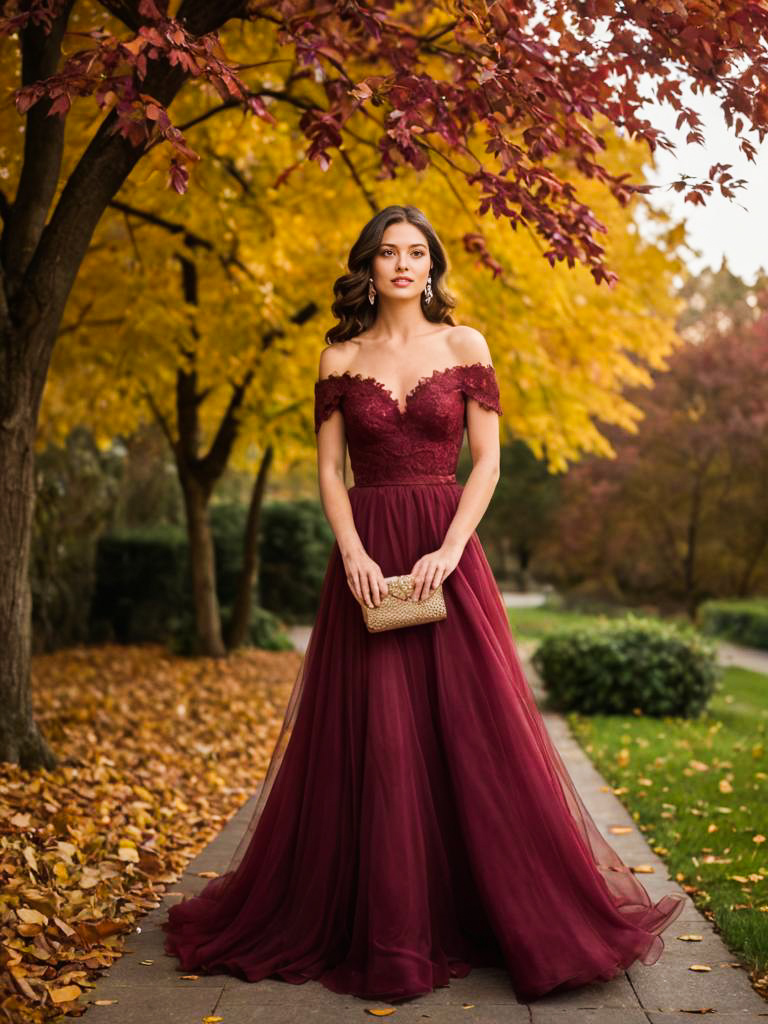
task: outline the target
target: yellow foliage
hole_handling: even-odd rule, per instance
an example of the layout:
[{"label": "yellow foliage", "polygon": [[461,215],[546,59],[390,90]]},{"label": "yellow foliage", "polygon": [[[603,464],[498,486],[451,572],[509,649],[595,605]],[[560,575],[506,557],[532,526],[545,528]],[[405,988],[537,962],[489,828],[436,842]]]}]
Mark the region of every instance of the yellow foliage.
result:
[{"label": "yellow foliage", "polygon": [[[221,103],[210,86],[187,86],[173,104],[171,114],[202,159],[190,167],[190,191],[182,197],[167,187],[167,154],[157,145],[144,157],[116,198],[146,216],[134,216],[112,207],[101,221],[71,297],[46,389],[38,444],[63,439],[74,424],[88,423],[102,445],[151,417],[152,402],[176,438],[175,386],[178,367],[194,361],[201,401],[201,455],[210,443],[230,399],[232,385],[253,369],[232,466],[252,469],[271,442],[277,473],[313,457],[312,390],[325,331],[331,326],[332,281],[344,271],[347,251],[373,210],[391,203],[411,203],[425,211],[446,247],[451,267],[445,284],[458,299],[456,318],[481,330],[488,340],[500,382],[505,431],[526,441],[556,471],[588,452],[613,454],[596,420],[635,430],[642,413],[621,395],[626,386],[651,383],[647,367],[661,368],[679,340],[673,325],[679,306],[672,280],[684,270],[676,251],[684,235],[677,223],[654,244],[640,237],[633,216],[642,196],[623,209],[599,183],[580,177],[563,152],[561,172],[605,225],[609,266],[621,276],[617,287],[598,286],[583,265],[550,267],[542,255],[545,246],[530,228],[476,214],[480,195],[468,186],[459,168],[474,169],[489,139],[481,128],[461,152],[429,139],[434,164],[424,173],[402,168],[395,179],[380,179],[376,147],[383,115],[373,106],[351,118],[343,149],[326,172],[305,157],[308,142],[298,127],[301,107],[266,98],[280,123],[273,127],[234,108],[201,117]],[[243,24],[221,33],[229,58],[258,64],[242,74],[252,85],[323,103],[322,85],[310,79],[292,80],[291,50],[278,44],[267,24]],[[630,172],[630,181],[641,181],[648,152],[604,126],[605,160],[614,173]],[[99,119],[87,102],[74,107],[68,125],[66,168],[68,173]],[[495,280],[462,246],[463,235],[481,230],[504,274]],[[185,260],[196,269],[196,301],[184,300],[182,273]],[[312,303],[318,311],[299,326],[290,319]],[[444,74],[439,55],[431,56],[427,67],[436,77]],[[372,69],[348,67],[354,82]],[[275,184],[282,171],[295,165],[282,185]]]}]

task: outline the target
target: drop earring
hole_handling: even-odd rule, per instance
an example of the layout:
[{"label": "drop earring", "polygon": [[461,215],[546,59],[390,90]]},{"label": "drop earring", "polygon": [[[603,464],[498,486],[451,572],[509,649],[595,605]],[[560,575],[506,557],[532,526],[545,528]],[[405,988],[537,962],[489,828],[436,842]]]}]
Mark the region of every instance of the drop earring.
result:
[{"label": "drop earring", "polygon": [[375,301],[376,292],[373,283],[373,277],[369,278],[368,297],[370,304],[373,305]]},{"label": "drop earring", "polygon": [[425,299],[428,305],[432,301],[433,297],[433,292],[431,282],[431,273],[428,277],[426,286],[424,290]]}]

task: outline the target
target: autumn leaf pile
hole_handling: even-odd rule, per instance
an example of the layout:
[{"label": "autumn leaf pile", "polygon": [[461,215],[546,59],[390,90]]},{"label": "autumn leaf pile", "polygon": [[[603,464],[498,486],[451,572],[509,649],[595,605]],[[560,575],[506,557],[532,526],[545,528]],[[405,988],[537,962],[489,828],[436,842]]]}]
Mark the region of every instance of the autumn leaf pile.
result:
[{"label": "autumn leaf pile", "polygon": [[265,772],[301,660],[299,652],[239,651],[226,659],[180,658],[151,646],[74,648],[33,659],[33,697],[36,718],[60,760],[56,770],[31,773],[7,762],[1,763],[0,942],[0,1022],[43,1022],[84,1012],[83,994],[120,955],[126,936],[145,913],[159,904],[165,889],[256,789]]}]

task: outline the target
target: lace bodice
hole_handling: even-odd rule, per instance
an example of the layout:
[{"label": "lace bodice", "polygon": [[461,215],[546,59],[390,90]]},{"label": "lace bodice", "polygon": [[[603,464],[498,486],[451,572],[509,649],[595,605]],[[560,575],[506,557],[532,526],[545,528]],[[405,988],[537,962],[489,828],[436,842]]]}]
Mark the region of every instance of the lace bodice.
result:
[{"label": "lace bodice", "polygon": [[373,377],[353,373],[332,374],[315,382],[315,432],[337,407],[342,411],[351,464],[356,486],[371,486],[428,479],[433,482],[447,482],[454,480],[466,422],[466,396],[475,399],[484,407],[501,414],[498,384],[493,366],[479,363],[457,364],[422,377],[406,396],[405,408],[401,409],[390,390]]}]

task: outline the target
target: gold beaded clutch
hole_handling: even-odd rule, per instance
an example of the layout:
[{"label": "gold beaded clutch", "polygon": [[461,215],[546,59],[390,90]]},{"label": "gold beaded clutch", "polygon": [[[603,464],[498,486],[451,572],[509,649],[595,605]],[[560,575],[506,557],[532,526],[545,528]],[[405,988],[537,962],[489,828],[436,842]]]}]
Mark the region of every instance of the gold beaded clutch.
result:
[{"label": "gold beaded clutch", "polygon": [[401,627],[442,620],[447,617],[446,608],[441,584],[425,598],[418,601],[409,600],[409,595],[414,591],[415,581],[412,573],[385,577],[388,592],[379,605],[369,608],[364,601],[360,601],[365,623],[369,632],[378,632]]}]

